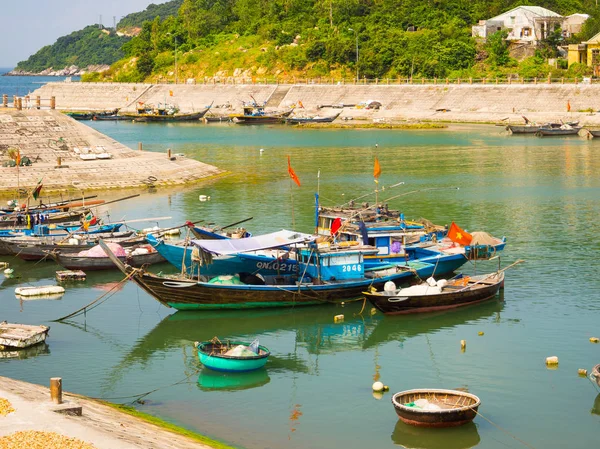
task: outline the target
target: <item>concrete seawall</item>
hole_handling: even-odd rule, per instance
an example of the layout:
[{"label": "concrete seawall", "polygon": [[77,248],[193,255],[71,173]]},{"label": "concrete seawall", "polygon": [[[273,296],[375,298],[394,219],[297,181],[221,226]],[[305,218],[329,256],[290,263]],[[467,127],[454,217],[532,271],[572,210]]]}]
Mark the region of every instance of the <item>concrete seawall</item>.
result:
[{"label": "concrete seawall", "polygon": [[133,150],[57,111],[47,110],[28,110],[19,111],[8,108],[0,108],[0,165],[9,161],[8,152],[9,148],[19,148],[22,157],[27,156],[32,162],[32,166],[12,167],[0,166],[0,193],[14,192],[18,185],[26,189],[33,188],[43,177],[44,191],[108,189],[120,188],[147,187],[149,181],[156,186],[177,186],[212,178],[224,172],[213,166],[183,157],[168,158],[166,153],[159,153]]},{"label": "concrete seawall", "polygon": [[[308,84],[284,85],[230,84],[167,85],[103,83],[49,83],[32,93],[46,98],[56,97],[57,109],[108,109],[119,108],[132,111],[138,102],[155,104],[167,102],[177,104],[183,112],[198,110],[214,101],[213,113],[224,114],[241,109],[242,101],[249,101],[253,97],[259,102],[266,101],[268,106],[277,109],[284,109],[301,101],[307,111],[316,111],[319,105],[336,104],[355,104],[369,100],[382,102],[382,109],[376,111],[345,107],[342,116],[368,119],[424,120],[468,122],[493,122],[507,118],[513,121],[522,121],[521,114],[538,121],[577,118],[591,124],[600,123],[600,119],[589,112],[599,110],[600,84],[397,84],[390,85]],[[231,108],[225,109],[218,107],[230,103]]]}]

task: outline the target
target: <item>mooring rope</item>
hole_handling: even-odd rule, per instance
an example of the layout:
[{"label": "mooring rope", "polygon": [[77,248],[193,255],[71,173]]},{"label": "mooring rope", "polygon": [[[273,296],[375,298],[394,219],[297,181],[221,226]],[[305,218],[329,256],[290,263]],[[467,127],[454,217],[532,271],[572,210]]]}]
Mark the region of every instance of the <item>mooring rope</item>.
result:
[{"label": "mooring rope", "polygon": [[[134,268],[131,273],[127,274],[125,278],[116,284],[111,288],[93,301],[85,306],[70,314],[51,321],[54,322],[60,322],[72,317],[78,316],[83,313],[85,314],[89,307],[96,303],[119,287],[125,282],[129,280],[138,270]],[[112,294],[105,299],[105,300],[109,299]]]}]

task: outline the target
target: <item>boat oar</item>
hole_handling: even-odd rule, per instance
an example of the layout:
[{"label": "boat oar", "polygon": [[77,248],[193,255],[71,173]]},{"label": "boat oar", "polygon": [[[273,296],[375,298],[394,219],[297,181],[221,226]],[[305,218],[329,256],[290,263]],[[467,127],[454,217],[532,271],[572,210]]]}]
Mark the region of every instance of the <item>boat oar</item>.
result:
[{"label": "boat oar", "polygon": [[88,206],[81,206],[83,207],[91,209],[91,208],[96,207],[104,206],[109,204],[117,202],[122,201],[140,196],[140,194],[136,194],[113,200],[105,202],[101,204]]},{"label": "boat oar", "polygon": [[[160,237],[162,236],[164,232],[184,227],[189,225],[190,224],[194,225],[205,221],[203,220],[197,220],[199,221],[192,222],[188,222],[182,225],[176,226],[169,228],[157,230],[158,233],[159,231],[158,237]],[[152,234],[152,232],[148,233],[151,234]]]},{"label": "boat oar", "polygon": [[250,217],[245,219],[228,225],[220,227],[215,228],[216,231],[218,229],[221,230],[238,225],[239,224],[246,222],[253,219],[253,217]]},{"label": "boat oar", "polygon": [[497,275],[517,265],[518,264],[525,262],[525,260],[519,259],[510,265],[493,273],[478,281],[470,285],[465,286],[463,289],[458,290],[458,292],[460,292],[472,287],[486,280],[495,275]]}]

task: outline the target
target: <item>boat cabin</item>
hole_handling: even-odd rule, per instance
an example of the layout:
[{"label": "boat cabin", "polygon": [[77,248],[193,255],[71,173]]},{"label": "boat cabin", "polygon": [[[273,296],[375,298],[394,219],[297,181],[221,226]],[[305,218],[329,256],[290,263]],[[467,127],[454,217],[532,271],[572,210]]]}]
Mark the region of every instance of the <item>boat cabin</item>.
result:
[{"label": "boat cabin", "polygon": [[329,282],[334,281],[340,281],[352,279],[362,279],[365,277],[364,256],[377,254],[377,249],[372,247],[360,245],[358,242],[351,244],[347,241],[348,245],[333,245],[312,243],[306,247],[298,248],[297,255],[299,267],[298,273],[303,273],[315,280],[320,280]]}]

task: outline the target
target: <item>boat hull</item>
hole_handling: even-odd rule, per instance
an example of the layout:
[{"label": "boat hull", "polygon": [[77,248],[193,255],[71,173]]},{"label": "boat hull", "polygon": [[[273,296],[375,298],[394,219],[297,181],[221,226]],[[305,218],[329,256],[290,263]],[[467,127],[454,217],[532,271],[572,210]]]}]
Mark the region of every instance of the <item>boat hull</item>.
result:
[{"label": "boat hull", "polygon": [[407,296],[402,296],[402,289],[397,293],[389,294],[364,292],[364,295],[371,303],[375,307],[386,315],[395,315],[441,311],[462,307],[479,303],[489,300],[495,297],[504,283],[504,274],[502,273],[496,278],[490,278],[491,284],[479,284],[479,287],[475,286],[470,287],[466,286],[438,294]]},{"label": "boat hull", "polygon": [[[51,257],[61,266],[70,270],[81,270],[85,272],[89,271],[114,270],[118,268],[109,257],[101,257],[97,258],[73,255],[57,253],[50,253]],[[145,254],[126,257],[118,257],[122,262],[134,267],[141,267],[144,265],[149,265],[163,262],[166,260],[158,253]]]},{"label": "boat hull", "polygon": [[538,130],[537,135],[546,137],[549,136],[560,136],[573,135],[577,135],[582,128],[578,127],[573,128],[569,129],[551,128],[546,128],[546,129],[542,127]]},{"label": "boat hull", "polygon": [[600,386],[600,364],[594,366],[590,375],[590,378],[596,383],[599,388]]}]

